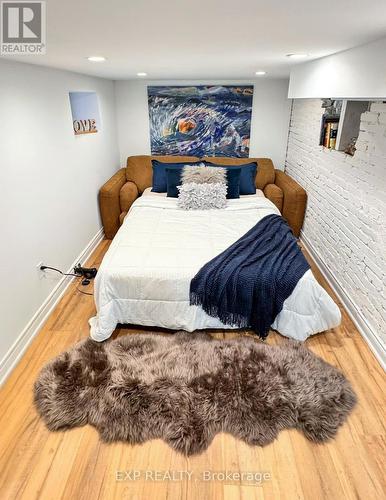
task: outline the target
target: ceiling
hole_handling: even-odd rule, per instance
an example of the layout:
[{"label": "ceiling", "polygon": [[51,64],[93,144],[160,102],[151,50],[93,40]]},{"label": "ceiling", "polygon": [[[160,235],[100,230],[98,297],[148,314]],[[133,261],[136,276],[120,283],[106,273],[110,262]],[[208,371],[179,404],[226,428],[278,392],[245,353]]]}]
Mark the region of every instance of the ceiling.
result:
[{"label": "ceiling", "polygon": [[[59,68],[112,79],[137,79],[136,72],[146,72],[149,79],[253,79],[257,70],[267,70],[267,77],[288,77],[291,65],[299,63],[287,57],[287,53],[307,53],[310,60],[366,43],[386,36],[386,0],[190,0],[57,0],[47,0],[47,54],[43,56],[8,56],[9,59]],[[100,54],[108,59],[102,63],[90,63],[86,57]]]}]

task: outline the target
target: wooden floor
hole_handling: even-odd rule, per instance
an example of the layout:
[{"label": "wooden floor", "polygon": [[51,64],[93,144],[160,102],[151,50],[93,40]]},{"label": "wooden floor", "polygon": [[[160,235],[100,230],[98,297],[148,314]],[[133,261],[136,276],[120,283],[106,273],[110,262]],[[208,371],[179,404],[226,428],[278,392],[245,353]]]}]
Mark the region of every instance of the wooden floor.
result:
[{"label": "wooden floor", "polygon": [[[157,499],[294,499],[354,499],[373,500],[386,498],[385,471],[385,397],[386,393],[385,374],[345,312],[340,327],[308,339],[307,346],[327,361],[341,369],[351,381],[359,398],[359,404],[334,441],[324,445],[314,445],[297,431],[283,431],[274,443],[264,448],[250,447],[228,435],[218,435],[208,451],[197,457],[186,458],[174,452],[161,441],[153,441],[141,446],[130,446],[124,443],[107,445],[100,442],[96,431],[88,426],[65,432],[52,433],[47,430],[37,415],[32,402],[33,383],[44,364],[79,340],[88,336],[88,320],[95,312],[93,297],[80,294],[72,285],[0,392],[0,499],[72,499]],[[88,263],[98,266],[110,242],[103,241]],[[206,481],[205,471],[234,473],[234,477],[226,480],[221,475],[215,480]],[[236,473],[254,473],[255,485],[248,481],[249,477],[239,480]],[[282,342],[282,337],[272,332],[267,343]],[[117,331],[117,335],[133,333],[141,330],[124,328]],[[160,476],[168,471],[174,471],[175,476],[164,480]],[[315,267],[315,275],[327,289],[333,295]],[[259,473],[267,475],[260,481]],[[141,475],[135,481],[134,473]]]}]

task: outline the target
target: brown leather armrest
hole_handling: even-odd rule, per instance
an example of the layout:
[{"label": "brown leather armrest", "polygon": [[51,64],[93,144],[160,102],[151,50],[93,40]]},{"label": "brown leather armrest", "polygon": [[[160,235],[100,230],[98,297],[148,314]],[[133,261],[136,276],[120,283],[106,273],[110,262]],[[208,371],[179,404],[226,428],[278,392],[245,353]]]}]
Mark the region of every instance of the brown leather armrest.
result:
[{"label": "brown leather armrest", "polygon": [[121,213],[119,218],[120,224],[121,226],[127,214],[126,210],[125,212],[123,212]]},{"label": "brown leather armrest", "polygon": [[121,212],[120,205],[120,191],[122,187],[126,182],[126,168],[122,168],[112,176],[101,188],[99,192],[99,203],[102,221],[106,238],[111,239],[114,237],[119,228],[119,217]]},{"label": "brown leather armrest", "polygon": [[120,204],[121,212],[128,212],[133,202],[137,199],[138,195],[138,189],[135,183],[131,181],[127,181],[122,187],[120,191]]},{"label": "brown leather armrest", "polygon": [[299,237],[301,228],[303,224],[307,199],[307,193],[295,180],[280,170],[275,170],[275,183],[283,192],[283,203],[282,214],[291,227],[296,237]]},{"label": "brown leather armrest", "polygon": [[283,200],[283,191],[277,185],[273,184],[267,184],[265,188],[264,189],[264,193],[267,198],[274,203],[277,208],[278,208],[280,212],[282,212]]}]

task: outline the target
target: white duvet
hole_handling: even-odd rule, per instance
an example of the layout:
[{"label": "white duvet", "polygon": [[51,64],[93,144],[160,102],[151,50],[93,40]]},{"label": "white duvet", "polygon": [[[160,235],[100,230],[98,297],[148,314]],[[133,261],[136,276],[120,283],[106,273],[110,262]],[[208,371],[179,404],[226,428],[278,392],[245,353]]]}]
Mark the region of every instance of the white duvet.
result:
[{"label": "white duvet", "polygon": [[[91,337],[98,342],[110,337],[118,323],[163,327],[169,329],[181,329],[189,331],[207,328],[233,328],[209,316],[199,306],[189,306],[189,288],[191,280],[202,266],[236,241],[266,215],[279,212],[275,206],[260,193],[235,200],[228,200],[226,209],[203,211],[185,211],[177,207],[176,199],[158,195],[146,193],[135,201],[113,241],[103,260],[95,280],[95,301],[98,315],[90,319]],[[287,337],[304,340],[310,335],[337,326],[341,319],[339,308],[316,280],[310,270],[304,274],[271,327]]]}]

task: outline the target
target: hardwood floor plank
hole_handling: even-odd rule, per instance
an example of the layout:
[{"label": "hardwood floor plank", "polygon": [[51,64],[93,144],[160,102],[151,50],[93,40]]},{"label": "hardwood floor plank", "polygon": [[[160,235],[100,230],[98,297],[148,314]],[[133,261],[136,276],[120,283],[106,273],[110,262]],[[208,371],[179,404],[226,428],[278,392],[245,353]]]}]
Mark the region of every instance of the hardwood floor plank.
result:
[{"label": "hardwood floor plank", "polygon": [[[275,442],[266,447],[251,447],[227,434],[217,435],[208,450],[201,455],[187,458],[174,452],[159,439],[135,447],[124,443],[105,444],[101,442],[96,431],[88,426],[65,432],[52,433],[48,431],[36,413],[33,404],[33,384],[44,364],[89,334],[88,319],[96,313],[92,296],[82,295],[73,283],[0,391],[0,420],[1,438],[0,461],[0,490],[2,499],[53,500],[168,499],[312,499],[344,500],[365,499],[380,500],[386,497],[385,471],[386,467],[385,419],[386,397],[386,375],[346,313],[342,308],[342,324],[337,328],[314,336],[307,340],[307,345],[312,351],[343,371],[350,380],[359,398],[358,405],[335,439],[323,445],[313,444],[295,430],[283,431]],[[269,473],[271,478],[255,486],[239,480],[229,481],[204,481],[203,471]],[[186,471],[181,480],[152,480],[145,477],[145,471],[170,471]],[[87,264],[98,267],[110,243],[105,239],[98,247]],[[113,337],[150,330],[139,327],[119,326]],[[241,335],[254,335],[247,331],[237,332],[215,331],[216,338],[231,338]],[[138,480],[119,480],[119,473],[135,471],[142,472]],[[309,258],[315,275],[331,296],[337,299],[313,263]],[[266,343],[274,345],[285,341],[278,333],[271,332]]]}]

